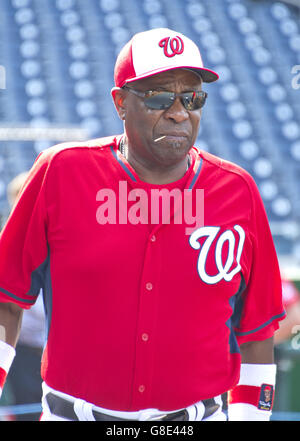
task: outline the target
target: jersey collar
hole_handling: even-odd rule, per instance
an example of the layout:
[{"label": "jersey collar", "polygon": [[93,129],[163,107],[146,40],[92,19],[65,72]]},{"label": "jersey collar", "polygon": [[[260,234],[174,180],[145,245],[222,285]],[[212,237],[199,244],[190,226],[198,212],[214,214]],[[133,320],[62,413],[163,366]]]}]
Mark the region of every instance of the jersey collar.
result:
[{"label": "jersey collar", "polygon": [[[200,175],[202,168],[203,159],[202,159],[200,150],[196,147],[192,147],[190,151],[191,159],[191,164],[189,168],[186,173],[189,173],[189,175],[185,185],[185,189],[192,190],[196,183]],[[141,182],[137,174],[133,168],[122,154],[119,149],[120,142],[122,138],[122,134],[116,138],[114,144],[110,145],[110,149],[112,154],[114,158],[122,169],[126,174],[128,179],[135,183]]]}]

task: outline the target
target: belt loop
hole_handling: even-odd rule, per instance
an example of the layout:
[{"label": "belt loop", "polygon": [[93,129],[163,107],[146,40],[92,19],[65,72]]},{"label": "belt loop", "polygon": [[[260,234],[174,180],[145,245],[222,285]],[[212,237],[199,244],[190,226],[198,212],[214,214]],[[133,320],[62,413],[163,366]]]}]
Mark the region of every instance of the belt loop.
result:
[{"label": "belt loop", "polygon": [[75,412],[77,416],[79,421],[95,421],[95,418],[92,411],[93,405],[81,399],[75,399],[74,404],[74,412]]},{"label": "belt loop", "polygon": [[85,402],[83,410],[85,415],[87,419],[87,421],[96,421],[93,412],[93,404]]}]

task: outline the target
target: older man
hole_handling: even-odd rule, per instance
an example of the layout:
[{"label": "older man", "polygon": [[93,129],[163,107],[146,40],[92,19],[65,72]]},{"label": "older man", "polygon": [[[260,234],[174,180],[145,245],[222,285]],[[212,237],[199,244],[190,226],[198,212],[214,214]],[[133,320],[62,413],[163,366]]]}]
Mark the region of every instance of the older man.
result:
[{"label": "older man", "polygon": [[[138,420],[183,421],[225,420],[220,395],[230,390],[229,419],[253,420],[270,418],[275,382],[276,367],[273,363],[273,335],[284,315],[281,299],[281,283],[277,259],[265,211],[253,179],[242,169],[194,147],[207,94],[202,88],[203,83],[218,80],[218,74],[204,67],[197,46],[183,34],[164,28],[136,34],[121,51],[115,65],[115,86],[112,91],[115,107],[124,124],[124,134],[82,143],[60,144],[45,151],[37,159],[15,207],[1,235],[0,248],[0,321],[3,331],[0,353],[2,385],[14,356],[22,309],[33,305],[42,287],[48,326],[47,342],[42,359],[43,395],[43,420],[99,420],[105,421]],[[270,406],[259,406],[266,389],[270,395]]]}]

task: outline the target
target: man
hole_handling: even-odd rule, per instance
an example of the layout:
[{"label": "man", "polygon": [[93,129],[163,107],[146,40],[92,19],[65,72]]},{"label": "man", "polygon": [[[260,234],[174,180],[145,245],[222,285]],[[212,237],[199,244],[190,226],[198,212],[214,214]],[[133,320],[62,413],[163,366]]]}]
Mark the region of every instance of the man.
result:
[{"label": "man", "polygon": [[43,420],[159,420],[163,421],[196,420],[225,420],[221,405],[221,394],[230,389],[229,419],[269,419],[272,410],[259,409],[259,399],[266,384],[274,390],[276,367],[273,362],[273,334],[284,315],[281,299],[281,285],[277,259],[264,208],[252,178],[241,168],[194,148],[206,95],[201,83],[216,81],[219,75],[204,67],[197,46],[182,34],[163,28],[136,34],[120,53],[115,65],[115,84],[112,94],[117,113],[124,122],[124,134],[82,143],[62,144],[49,149],[40,155],[1,236],[0,251],[1,322],[5,331],[2,348],[4,377],[13,359],[22,309],[34,304],[39,289],[43,286],[48,328],[47,343],[42,358],[43,396]]}]

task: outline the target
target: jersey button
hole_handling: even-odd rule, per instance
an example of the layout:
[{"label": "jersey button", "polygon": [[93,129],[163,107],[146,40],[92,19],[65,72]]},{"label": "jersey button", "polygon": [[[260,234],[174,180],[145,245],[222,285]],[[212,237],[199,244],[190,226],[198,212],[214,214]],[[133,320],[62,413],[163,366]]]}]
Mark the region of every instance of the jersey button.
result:
[{"label": "jersey button", "polygon": [[149,336],[147,333],[143,333],[142,335],[142,339],[145,343],[147,340],[148,342]]},{"label": "jersey button", "polygon": [[151,282],[147,282],[149,283],[146,283],[146,289],[147,291],[151,291],[153,288],[153,284]]},{"label": "jersey button", "polygon": [[141,385],[138,387],[138,391],[141,393],[143,393],[145,390],[145,386],[143,385]]},{"label": "jersey button", "polygon": [[152,241],[150,242],[155,242],[156,240],[156,236],[154,235],[152,235],[150,239]]}]

